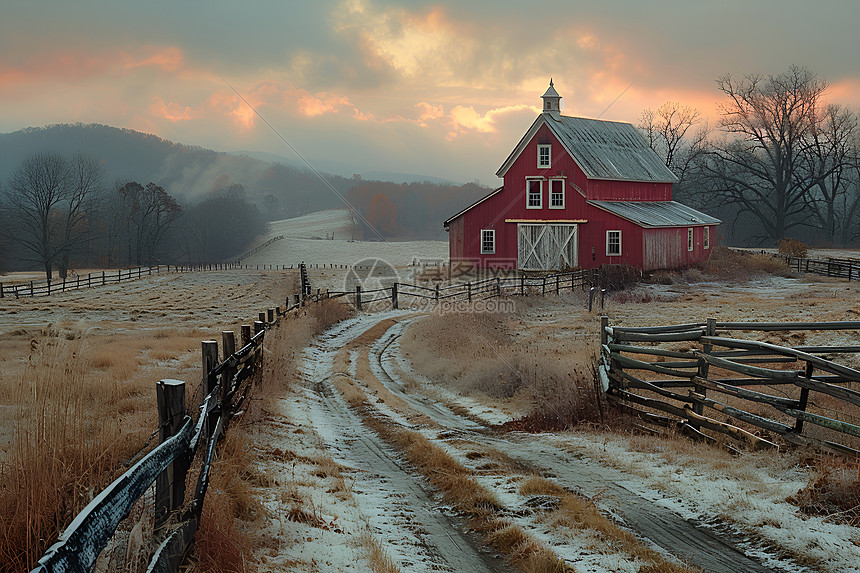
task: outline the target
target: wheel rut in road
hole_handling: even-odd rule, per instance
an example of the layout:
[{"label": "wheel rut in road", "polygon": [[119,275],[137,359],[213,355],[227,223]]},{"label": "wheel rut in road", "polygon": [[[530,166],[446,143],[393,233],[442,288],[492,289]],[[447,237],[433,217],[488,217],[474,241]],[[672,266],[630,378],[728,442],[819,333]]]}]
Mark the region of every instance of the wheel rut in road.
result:
[{"label": "wheel rut in road", "polygon": [[370,363],[378,365],[379,372],[373,372],[386,388],[440,425],[457,431],[458,439],[469,439],[464,434],[472,433],[472,440],[499,449],[513,459],[538,471],[543,475],[554,476],[557,482],[569,489],[592,498],[602,492],[601,505],[631,530],[687,563],[697,566],[710,573],[765,573],[774,571],[743,552],[733,541],[718,533],[713,528],[695,523],[625,487],[625,483],[632,485],[633,477],[612,468],[597,464],[592,460],[578,459],[559,447],[547,443],[538,436],[516,433],[499,435],[456,413],[443,405],[435,403],[421,393],[405,392],[406,384],[394,371],[403,370],[397,366],[399,347],[397,341],[407,325],[400,321],[389,327],[370,348]]},{"label": "wheel rut in road", "polygon": [[354,497],[366,496],[368,505],[379,504],[378,514],[367,516],[370,524],[382,539],[397,538],[399,543],[408,538],[412,546],[404,554],[421,556],[414,562],[398,554],[398,547],[387,545],[386,549],[396,557],[403,571],[469,571],[479,572],[508,571],[508,567],[492,553],[486,551],[463,528],[455,516],[447,515],[424,488],[420,478],[401,465],[397,454],[389,449],[378,436],[364,425],[359,414],[352,409],[334,387],[334,379],[339,376],[349,376],[348,372],[334,371],[335,354],[349,350],[352,344],[374,326],[357,322],[320,339],[305,352],[303,375],[306,384],[305,393],[314,411],[314,418],[323,421],[317,430],[335,461],[355,470],[352,490]]}]

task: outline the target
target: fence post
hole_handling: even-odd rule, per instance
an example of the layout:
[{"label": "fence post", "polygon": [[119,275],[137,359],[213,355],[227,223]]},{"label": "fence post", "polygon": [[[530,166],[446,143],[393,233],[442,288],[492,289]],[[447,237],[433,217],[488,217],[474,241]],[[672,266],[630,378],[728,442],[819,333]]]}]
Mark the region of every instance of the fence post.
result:
[{"label": "fence post", "polygon": [[546,276],[542,277],[542,296],[545,296],[546,292]]},{"label": "fence post", "polygon": [[470,303],[472,299],[471,286],[471,282],[467,282],[467,299]]},{"label": "fence post", "polygon": [[[204,398],[210,394],[215,388],[217,384],[217,378],[211,373],[218,362],[218,343],[214,340],[204,340],[201,345],[202,347],[202,367],[203,377],[202,381],[203,393]],[[207,416],[205,427],[205,435],[210,438],[215,428],[216,424],[211,423]],[[209,405],[210,410],[213,406]]]},{"label": "fence post", "polygon": [[271,308],[267,309],[267,322],[270,323],[274,323],[275,319],[275,310],[274,308]]},{"label": "fence post", "polygon": [[556,295],[558,295],[560,290],[560,275],[556,274],[556,286],[555,291],[556,289]]},{"label": "fence post", "polygon": [[0,282],[0,298],[4,298],[3,289],[3,284],[4,283]]},{"label": "fence post", "polygon": [[605,305],[605,297],[607,290],[606,288],[601,288],[601,292],[600,303],[601,310],[604,309]]},{"label": "fence post", "polygon": [[[608,344],[608,337],[607,328],[609,324],[609,317],[604,315],[600,317],[600,333],[601,347],[605,346]],[[601,352],[603,351],[602,347]]]},{"label": "fence post", "polygon": [[[716,318],[707,318],[705,336],[715,336],[716,332]],[[704,359],[700,359],[698,369],[698,377],[703,378],[707,378],[709,373],[709,365]],[[699,415],[703,415],[703,403],[699,401],[693,401],[693,412]],[[699,385],[694,385],[694,390],[696,394],[707,397],[707,389]],[[713,344],[705,343],[703,346],[703,353],[710,354],[713,348]],[[691,423],[691,426],[698,430],[698,425]]]},{"label": "fence post", "polygon": [[592,286],[590,289],[589,293],[588,310],[590,314],[592,312],[594,295],[596,290],[596,287]]},{"label": "fence post", "polygon": [[439,289],[440,291],[439,283],[436,283],[435,288],[435,301],[439,302]]},{"label": "fence post", "polygon": [[[220,394],[221,398],[220,401],[222,405],[222,414],[227,412],[230,407],[228,400],[228,395],[232,387],[232,380],[235,373],[235,369],[226,365],[222,371],[220,380],[221,390]],[[235,342],[235,336],[233,331],[222,331],[223,356],[225,361],[229,359],[236,351]]]},{"label": "fence post", "polygon": [[[798,408],[801,411],[805,412],[808,404],[809,392],[809,388],[801,388],[800,398]],[[807,361],[805,369],[805,376],[807,379],[811,379],[813,371],[813,365]],[[803,429],[803,420],[797,418],[794,431],[798,434],[801,434]]]},{"label": "fence post", "polygon": [[524,296],[525,294],[525,276],[521,274],[520,279],[520,294]]},{"label": "fence post", "polygon": [[497,276],[496,279],[496,286],[497,296],[501,297],[501,278]]},{"label": "fence post", "polygon": [[356,285],[355,299],[356,309],[361,312],[361,287],[360,285]]},{"label": "fence post", "polygon": [[[155,528],[157,529],[166,523],[171,511],[180,507],[184,503],[185,483],[188,466],[188,457],[183,454],[176,458],[156,479],[155,510]],[[185,400],[185,381],[164,379],[156,384],[157,403],[159,419],[159,443],[163,443],[175,434],[181,427],[186,417]]]},{"label": "fence post", "polygon": [[103,287],[106,283],[106,277],[104,269],[102,272],[102,285]]},{"label": "fence post", "polygon": [[258,317],[258,321],[264,323],[265,325],[266,321],[266,313],[264,312],[259,312]]},{"label": "fence post", "polygon": [[295,306],[300,306],[300,298],[301,298],[299,294],[295,294],[294,296]]},{"label": "fence post", "polygon": [[392,285],[392,309],[397,310],[398,308],[398,283],[394,282]]}]

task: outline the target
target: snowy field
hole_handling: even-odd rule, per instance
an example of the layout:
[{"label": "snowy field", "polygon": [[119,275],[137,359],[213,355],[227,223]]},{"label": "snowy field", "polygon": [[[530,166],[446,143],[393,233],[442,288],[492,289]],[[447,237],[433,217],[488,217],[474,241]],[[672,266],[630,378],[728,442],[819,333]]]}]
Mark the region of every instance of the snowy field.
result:
[{"label": "snowy field", "polygon": [[[273,236],[283,235],[285,239],[277,241],[242,261],[248,264],[294,265],[303,262],[310,265],[343,267],[367,263],[362,261],[381,259],[396,269],[407,269],[416,264],[439,264],[448,259],[447,235],[441,241],[411,241],[407,242],[387,241],[353,241],[350,216],[346,210],[329,210],[314,213],[301,217],[272,222],[268,235],[260,239],[260,245]],[[335,288],[336,280],[330,287]]]}]

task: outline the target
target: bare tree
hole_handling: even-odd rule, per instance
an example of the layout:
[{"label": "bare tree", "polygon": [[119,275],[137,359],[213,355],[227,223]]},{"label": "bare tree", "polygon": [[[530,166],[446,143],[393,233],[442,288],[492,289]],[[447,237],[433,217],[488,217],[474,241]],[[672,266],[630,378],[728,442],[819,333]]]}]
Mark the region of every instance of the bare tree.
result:
[{"label": "bare tree", "polygon": [[811,189],[812,201],[817,224],[830,244],[835,242],[839,223],[837,215],[837,200],[848,192],[851,165],[856,163],[854,140],[857,133],[858,124],[856,115],[846,108],[836,105],[828,105],[820,115],[816,113],[809,138],[809,143],[804,154],[804,166],[797,175],[801,178],[814,181],[816,185]]},{"label": "bare tree", "polygon": [[736,205],[740,213],[750,213],[761,226],[765,238],[779,240],[791,229],[800,225],[809,225],[813,200],[810,191],[819,184],[823,172],[818,172],[812,176],[804,169],[816,131],[820,130],[820,118],[815,111],[821,108],[821,99],[827,84],[806,68],[792,67],[786,73],[766,78],[756,74],[737,81],[730,74],[717,79],[717,87],[729,100],[721,106],[720,126],[728,137],[714,145],[708,153],[707,170],[714,178],[712,191],[719,200]]},{"label": "bare tree", "polygon": [[118,217],[124,230],[128,261],[141,266],[144,262],[150,265],[157,261],[160,246],[166,233],[181,213],[181,208],[174,198],[161,187],[151,182],[145,187],[136,182],[127,182],[116,189],[119,196]]},{"label": "bare tree", "polygon": [[57,267],[61,278],[66,278],[68,272],[70,259],[75,249],[87,241],[92,231],[92,217],[103,189],[103,180],[104,172],[98,160],[82,154],[76,154],[68,162],[68,189],[63,211],[64,219],[62,229],[63,240],[62,248],[58,254]]},{"label": "bare tree", "polygon": [[[663,159],[665,164],[681,179],[698,152],[703,148],[708,132],[707,126],[703,121],[700,110],[674,102],[666,102],[655,111],[649,108],[643,111],[640,117],[639,129],[644,133],[650,147]],[[703,125],[695,134],[689,131],[696,125]]]},{"label": "bare tree", "polygon": [[11,176],[9,187],[9,202],[14,214],[14,226],[7,230],[12,233],[12,237],[33,257],[29,260],[42,264],[49,282],[52,278],[52,268],[57,255],[64,249],[63,218],[60,214],[61,205],[67,200],[69,193],[69,170],[67,161],[58,154],[38,153],[24,160]]}]

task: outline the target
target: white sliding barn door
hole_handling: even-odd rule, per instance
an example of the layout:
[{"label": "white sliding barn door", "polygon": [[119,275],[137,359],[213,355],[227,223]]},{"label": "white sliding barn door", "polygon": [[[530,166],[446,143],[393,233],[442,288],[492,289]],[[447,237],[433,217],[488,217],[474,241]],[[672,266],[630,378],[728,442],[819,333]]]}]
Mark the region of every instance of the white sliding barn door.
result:
[{"label": "white sliding barn door", "polygon": [[577,251],[578,245],[576,224],[518,224],[518,268],[526,270],[557,270],[576,267],[578,263]]}]

